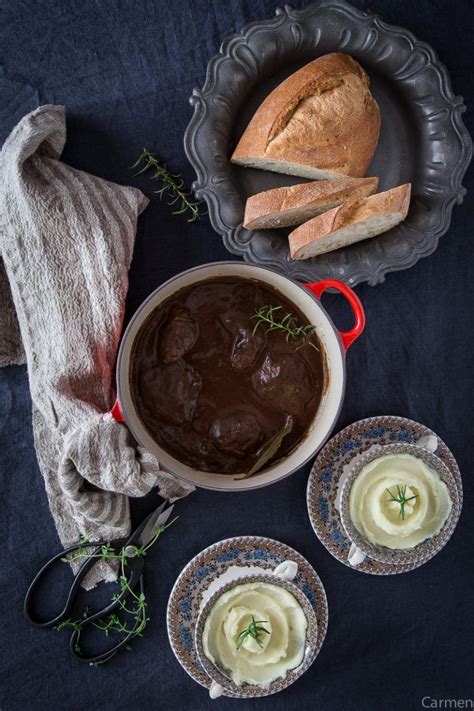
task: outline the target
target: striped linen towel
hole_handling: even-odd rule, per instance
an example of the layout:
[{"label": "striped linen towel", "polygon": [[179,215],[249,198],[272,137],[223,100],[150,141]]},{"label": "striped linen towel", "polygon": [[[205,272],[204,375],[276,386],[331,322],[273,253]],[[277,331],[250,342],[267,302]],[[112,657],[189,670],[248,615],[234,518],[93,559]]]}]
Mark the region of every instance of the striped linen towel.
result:
[{"label": "striped linen towel", "polygon": [[[142,496],[157,486],[161,495],[174,500],[193,490],[161,470],[156,458],[135,443],[125,425],[115,422],[108,413],[114,401],[114,365],[121,332],[137,218],[149,201],[138,189],[116,185],[67,166],[59,160],[66,140],[65,108],[58,106],[43,106],[24,117],[7,139],[0,154],[0,295],[0,366],[26,361],[32,398],[34,442],[51,510],[63,546],[71,545],[82,534],[91,540],[120,538],[130,531],[129,496]],[[113,577],[113,571],[101,562],[91,572],[88,584]]]}]

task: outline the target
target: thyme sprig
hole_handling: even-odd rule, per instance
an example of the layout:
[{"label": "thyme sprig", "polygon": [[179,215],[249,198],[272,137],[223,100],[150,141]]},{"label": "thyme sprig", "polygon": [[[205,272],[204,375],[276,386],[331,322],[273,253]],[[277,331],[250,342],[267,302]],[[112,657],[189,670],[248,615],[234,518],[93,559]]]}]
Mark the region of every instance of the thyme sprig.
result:
[{"label": "thyme sprig", "polygon": [[399,512],[399,516],[403,521],[405,518],[405,507],[406,503],[418,497],[418,494],[408,497],[406,497],[406,493],[407,485],[401,485],[403,486],[397,484],[397,497],[387,488],[386,490],[390,497],[387,501],[393,501],[399,504],[400,508]]},{"label": "thyme sprig", "polygon": [[[301,340],[307,338],[316,330],[315,326],[311,324],[305,325],[299,325],[296,318],[293,314],[288,313],[279,320],[276,316],[277,312],[281,310],[282,306],[276,306],[266,305],[256,309],[255,314],[249,318],[256,321],[252,334],[255,334],[258,328],[263,325],[266,329],[266,334],[275,331],[279,331],[286,334],[286,341],[295,340]],[[308,340],[309,345],[318,350],[319,350],[315,344]]]},{"label": "thyme sprig", "polygon": [[236,640],[236,648],[238,652],[249,635],[257,642],[259,646],[264,646],[260,636],[262,633],[271,634],[266,628],[260,626],[260,625],[269,623],[266,621],[256,621],[252,614],[252,622],[248,626],[248,627],[241,631]]},{"label": "thyme sprig", "polygon": [[79,538],[80,543],[84,544],[83,546],[65,556],[60,559],[63,562],[69,563],[81,557],[88,555],[88,550],[90,550],[91,546],[87,547],[87,545],[89,542],[87,537],[80,533]]},{"label": "thyme sprig", "polygon": [[[132,551],[127,547],[122,547],[118,554],[110,543],[103,544],[97,553],[93,554],[88,553],[92,545],[85,536],[81,535],[79,541],[85,545],[60,560],[68,563],[83,556],[105,560],[117,559],[120,566],[120,574],[118,580],[121,592],[112,595],[112,600],[118,603],[119,610],[133,617],[134,623],[131,627],[122,621],[116,612],[112,612],[103,620],[98,620],[90,624],[105,633],[107,637],[112,631],[127,636],[131,634],[131,638],[141,637],[150,619],[147,615],[147,603],[144,593],[136,593],[129,585],[126,570],[128,557],[138,557],[147,555],[149,549],[163,532],[177,520],[176,517],[169,522],[158,527],[154,537],[147,543],[138,546],[134,546]],[[69,618],[60,622],[53,628],[59,631],[69,628],[77,632],[75,647],[76,654],[81,654],[81,648],[79,642],[82,629],[81,619],[85,619],[92,613],[88,606],[79,620]],[[92,663],[91,666],[96,666],[110,660],[115,653],[101,661]],[[127,644],[124,649],[131,650],[131,645]]]},{"label": "thyme sprig", "polygon": [[188,222],[194,222],[200,215],[200,207],[203,203],[191,200],[191,194],[185,187],[184,182],[179,174],[175,174],[168,170],[166,164],[161,164],[154,154],[151,153],[147,148],[143,148],[142,152],[136,161],[131,167],[133,169],[140,168],[136,174],[139,175],[149,170],[152,171],[151,178],[161,182],[162,187],[154,192],[162,199],[164,196],[168,198],[168,205],[177,207],[172,214],[177,215],[189,213]]}]

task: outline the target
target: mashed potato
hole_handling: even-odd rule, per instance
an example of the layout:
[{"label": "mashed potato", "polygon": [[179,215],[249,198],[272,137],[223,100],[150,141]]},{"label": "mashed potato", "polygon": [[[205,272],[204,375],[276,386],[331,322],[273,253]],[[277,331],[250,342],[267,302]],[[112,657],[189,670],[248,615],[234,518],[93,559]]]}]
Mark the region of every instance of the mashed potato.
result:
[{"label": "mashed potato", "polygon": [[[306,616],[300,604],[292,594],[280,586],[267,583],[248,583],[239,585],[223,594],[214,605],[205,623],[203,634],[203,645],[206,656],[215,664],[229,674],[234,682],[239,685],[243,683],[266,686],[300,664],[304,656],[307,624]],[[250,626],[253,620],[259,623],[259,627],[266,628],[267,632],[258,634],[259,641],[247,634],[238,649],[239,635]]]},{"label": "mashed potato", "polygon": [[[410,548],[435,535],[441,530],[450,513],[452,504],[447,487],[436,472],[429,467],[424,461],[410,454],[389,454],[375,459],[364,466],[354,481],[349,498],[349,509],[351,518],[358,531],[373,544],[380,545],[393,549],[405,549]],[[403,492],[404,504],[402,517],[400,503],[392,499],[401,497],[399,492]]]}]

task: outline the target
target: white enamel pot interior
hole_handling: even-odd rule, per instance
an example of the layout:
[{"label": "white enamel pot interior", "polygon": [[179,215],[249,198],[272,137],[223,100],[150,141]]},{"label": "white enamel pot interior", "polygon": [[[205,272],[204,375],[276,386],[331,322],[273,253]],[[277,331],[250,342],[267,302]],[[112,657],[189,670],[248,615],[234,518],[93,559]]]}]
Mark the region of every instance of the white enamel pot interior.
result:
[{"label": "white enamel pot interior", "polygon": [[[349,334],[340,334],[314,294],[303,285],[271,270],[245,263],[233,262],[219,262],[196,267],[175,276],[155,290],[138,309],[128,326],[121,343],[117,365],[117,381],[118,401],[125,421],[137,441],[155,456],[163,468],[199,487],[223,491],[249,490],[265,486],[280,480],[302,467],[322,446],[335,426],[343,401],[345,389],[345,349],[350,341],[344,346],[343,340]],[[304,439],[284,458],[248,479],[236,480],[232,474],[222,474],[196,470],[182,463],[160,447],[145,428],[133,403],[129,373],[131,356],[135,339],[143,323],[154,309],[182,289],[211,278],[233,277],[257,280],[276,289],[305,314],[306,321],[316,326],[318,337],[323,347],[326,371],[326,386],[316,415]],[[319,282],[326,288],[337,286],[338,282]],[[345,285],[341,285],[352,297],[358,301],[354,294]],[[357,334],[363,329],[363,323]]]}]

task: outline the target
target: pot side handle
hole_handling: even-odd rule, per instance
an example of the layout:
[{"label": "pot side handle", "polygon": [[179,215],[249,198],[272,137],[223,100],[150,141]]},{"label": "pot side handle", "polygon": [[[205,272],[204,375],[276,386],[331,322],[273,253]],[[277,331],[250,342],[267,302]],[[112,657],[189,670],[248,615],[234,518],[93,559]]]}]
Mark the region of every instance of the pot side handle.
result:
[{"label": "pot side handle", "polygon": [[350,346],[362,333],[365,327],[365,313],[361,302],[353,290],[343,282],[333,279],[329,279],[314,283],[304,283],[304,286],[312,292],[319,300],[324,292],[328,289],[335,289],[345,297],[351,306],[355,319],[355,324],[351,330],[344,332],[338,331],[343,344],[344,350],[347,351]]},{"label": "pot side handle", "polygon": [[125,420],[121,406],[119,402],[118,398],[117,398],[110,412],[112,416],[116,421],[121,423],[125,423]]}]

